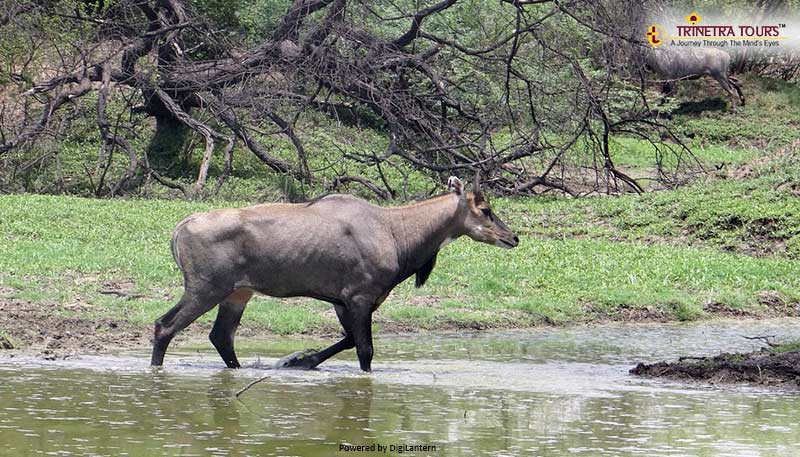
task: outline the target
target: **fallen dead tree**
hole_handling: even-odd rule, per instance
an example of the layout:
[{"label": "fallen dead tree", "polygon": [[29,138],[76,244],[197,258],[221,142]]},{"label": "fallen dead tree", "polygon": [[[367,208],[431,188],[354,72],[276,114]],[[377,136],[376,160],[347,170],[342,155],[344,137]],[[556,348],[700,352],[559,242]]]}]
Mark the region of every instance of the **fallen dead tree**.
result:
[{"label": "fallen dead tree", "polygon": [[[379,130],[389,141],[384,151],[344,151],[341,158],[378,168],[380,179],[338,172],[324,178],[328,188],[356,185],[383,199],[394,198],[398,184],[386,180],[381,168],[408,166],[443,179],[452,174],[467,176],[482,170],[488,187],[507,195],[552,190],[574,195],[596,192],[642,192],[641,184],[616,164],[609,143],[615,135],[634,135],[651,141],[656,172],[653,178],[664,185],[675,185],[696,165],[682,142],[660,143],[661,135],[671,135],[666,126],[649,120],[642,88],[622,87],[611,67],[599,71],[586,65],[581,44],[568,34],[592,33],[610,42],[631,39],[614,35],[620,3],[528,1],[505,0],[493,8],[493,30],[468,30],[473,36],[432,23],[443,18],[480,15],[486,6],[451,0],[428,2],[410,11],[394,4],[377,9],[371,2],[347,0],[294,0],[256,45],[231,39],[189,0],[122,0],[95,8],[72,7],[66,2],[8,0],[0,39],[15,46],[15,63],[0,81],[3,96],[0,108],[0,159],[4,165],[0,185],[8,190],[65,191],[74,181],[88,182],[96,195],[119,195],[151,179],[194,199],[218,190],[231,174],[235,151],[248,151],[276,174],[299,183],[319,183],[321,179],[309,164],[309,149],[297,126],[302,114],[313,110],[337,121]],[[14,187],[47,164],[59,162],[57,145],[41,153],[36,145],[60,141],[92,113],[100,144],[94,165],[86,165],[84,176],[66,176],[58,170],[44,188]],[[276,154],[264,139],[273,136],[285,138],[294,150],[294,157]],[[185,154],[196,154],[191,176],[174,164]],[[669,168],[662,166],[665,154],[678,157]],[[122,172],[110,173],[118,163],[125,163]],[[208,191],[207,181],[216,178],[214,190]],[[213,172],[215,160],[222,168]]]}]

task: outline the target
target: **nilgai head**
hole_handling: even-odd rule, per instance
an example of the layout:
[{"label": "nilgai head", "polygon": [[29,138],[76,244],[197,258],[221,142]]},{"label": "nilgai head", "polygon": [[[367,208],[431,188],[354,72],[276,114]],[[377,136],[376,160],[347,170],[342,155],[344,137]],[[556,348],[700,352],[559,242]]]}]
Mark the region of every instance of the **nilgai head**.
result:
[{"label": "nilgai head", "polygon": [[448,184],[449,190],[459,196],[461,205],[465,207],[463,223],[464,234],[474,240],[508,249],[516,247],[519,243],[519,239],[497,216],[492,210],[488,202],[485,198],[480,188],[480,171],[475,176],[473,192],[466,192],[460,179],[456,177],[449,177]]}]

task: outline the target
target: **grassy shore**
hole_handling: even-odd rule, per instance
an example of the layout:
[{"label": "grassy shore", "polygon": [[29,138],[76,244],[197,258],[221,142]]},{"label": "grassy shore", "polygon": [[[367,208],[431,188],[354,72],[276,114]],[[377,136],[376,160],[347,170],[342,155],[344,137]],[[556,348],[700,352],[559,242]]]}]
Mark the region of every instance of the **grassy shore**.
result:
[{"label": "grassy shore", "polygon": [[[519,248],[508,251],[462,239],[444,249],[429,283],[418,291],[407,282],[398,287],[379,312],[379,323],[395,328],[508,327],[635,317],[687,320],[701,318],[711,310],[756,315],[775,313],[800,301],[800,264],[792,259],[795,251],[788,249],[800,229],[796,199],[785,189],[763,194],[761,211],[752,211],[748,205],[712,205],[711,200],[734,201],[749,183],[712,182],[679,191],[645,196],[576,201],[496,200],[499,213],[522,235]],[[174,201],[96,200],[56,196],[15,195],[0,197],[0,251],[0,280],[6,297],[49,304],[53,310],[69,314],[72,307],[137,323],[150,323],[176,301],[181,291],[181,277],[170,255],[169,240],[172,228],[184,216],[216,205]],[[329,304],[304,299],[278,300],[261,297],[248,308],[246,321],[278,333],[309,332],[337,325]],[[760,229],[765,239],[754,256],[749,233]],[[712,218],[695,214],[710,211],[717,219],[738,222],[721,225]]]},{"label": "grassy shore", "polygon": [[[513,327],[632,319],[693,320],[715,314],[756,316],[795,314],[800,298],[800,170],[796,139],[800,91],[795,87],[767,81],[752,81],[747,107],[735,113],[694,108],[674,118],[672,127],[692,134],[692,146],[709,168],[720,170],[676,190],[613,198],[562,199],[545,197],[493,200],[494,207],[523,240],[517,249],[507,251],[461,239],[444,249],[428,284],[417,291],[410,282],[400,285],[377,313],[377,324],[386,330]],[[169,240],[174,225],[188,214],[217,207],[243,206],[248,202],[191,202],[164,200],[97,200],[65,196],[7,195],[0,197],[0,300],[32,303],[51,313],[72,316],[108,317],[136,325],[148,325],[177,301],[181,292],[181,277],[170,255]],[[335,331],[339,327],[329,304],[307,299],[279,300],[261,297],[253,301],[245,314],[244,325],[279,334]],[[647,164],[641,155],[649,153],[637,140],[621,141],[618,163],[633,169]]]}]

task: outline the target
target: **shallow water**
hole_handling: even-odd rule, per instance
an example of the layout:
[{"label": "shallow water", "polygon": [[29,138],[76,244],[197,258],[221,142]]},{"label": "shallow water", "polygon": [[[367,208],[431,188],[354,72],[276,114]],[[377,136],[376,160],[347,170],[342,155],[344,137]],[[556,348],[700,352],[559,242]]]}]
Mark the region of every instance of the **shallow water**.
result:
[{"label": "shallow water", "polygon": [[[361,374],[353,355],[336,358],[311,372],[264,370],[282,355],[317,342],[305,340],[240,341],[244,370],[226,370],[209,345],[168,352],[165,369],[148,368],[148,353],[133,353],[49,362],[20,356],[0,360],[0,455],[300,455],[379,455],[383,452],[340,452],[344,444],[388,447],[385,455],[400,455],[391,445],[432,445],[436,451],[404,452],[408,455],[671,456],[800,456],[800,394],[747,387],[714,387],[648,380],[629,376],[626,371],[637,362],[759,348],[759,343],[742,338],[755,335],[800,336],[800,320],[783,319],[757,322],[734,321],[680,325],[649,324],[471,334],[378,336],[373,374]],[[265,374],[269,376],[236,399],[235,393]]]}]

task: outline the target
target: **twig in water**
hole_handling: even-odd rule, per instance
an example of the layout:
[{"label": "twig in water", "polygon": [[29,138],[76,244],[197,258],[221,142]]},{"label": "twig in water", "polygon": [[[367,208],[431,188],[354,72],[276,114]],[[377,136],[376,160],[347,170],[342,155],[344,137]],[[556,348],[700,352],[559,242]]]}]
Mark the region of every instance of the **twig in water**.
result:
[{"label": "twig in water", "polygon": [[774,335],[765,335],[763,336],[752,336],[754,337],[742,336],[746,339],[751,340],[760,340],[767,344],[770,347],[775,347],[780,345],[770,340],[776,338],[776,336]]},{"label": "twig in water", "polygon": [[239,396],[255,385],[271,377],[269,376],[271,375],[267,375],[263,377],[251,382],[246,386],[242,389],[238,391],[235,395],[236,398],[239,398]]}]

